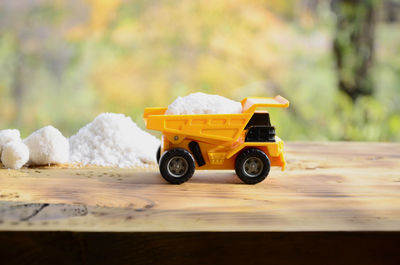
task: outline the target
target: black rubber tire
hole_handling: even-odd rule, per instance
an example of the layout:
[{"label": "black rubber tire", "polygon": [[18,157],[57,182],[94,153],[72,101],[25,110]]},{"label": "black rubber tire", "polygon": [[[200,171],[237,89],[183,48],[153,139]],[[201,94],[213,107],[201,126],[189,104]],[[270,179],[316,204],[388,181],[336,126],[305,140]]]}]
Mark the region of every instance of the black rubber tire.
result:
[{"label": "black rubber tire", "polygon": [[[193,176],[195,169],[195,162],[193,156],[187,150],[180,148],[176,148],[164,152],[160,159],[159,165],[159,169],[162,176],[165,180],[172,184],[181,184],[189,180]],[[174,158],[182,158],[186,161],[187,165],[187,170],[183,175],[178,177],[173,175],[173,173],[168,169],[170,161]]]},{"label": "black rubber tire", "polygon": [[157,164],[159,164],[160,159],[161,155],[161,144],[157,150],[156,157]]},{"label": "black rubber tire", "polygon": [[[235,171],[238,176],[244,183],[249,184],[255,184],[260,182],[264,180],[268,176],[270,169],[270,161],[268,157],[264,152],[259,149],[255,148],[250,148],[244,150],[237,156],[235,164]],[[244,163],[250,158],[255,158],[262,163],[263,167],[259,174],[254,175],[256,176],[251,176],[246,172],[244,168]]]}]

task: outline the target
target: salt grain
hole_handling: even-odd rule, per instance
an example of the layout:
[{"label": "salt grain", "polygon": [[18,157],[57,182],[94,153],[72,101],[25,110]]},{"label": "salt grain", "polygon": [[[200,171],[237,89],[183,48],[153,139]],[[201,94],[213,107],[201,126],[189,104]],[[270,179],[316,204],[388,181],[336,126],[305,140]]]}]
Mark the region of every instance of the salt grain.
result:
[{"label": "salt grain", "polygon": [[12,141],[8,143],[3,146],[3,151],[1,155],[1,160],[4,166],[10,169],[19,169],[28,162],[29,158],[29,151],[27,146],[20,140],[16,141]]},{"label": "salt grain", "polygon": [[70,146],[70,156],[71,162],[76,162],[85,165],[112,166],[115,167],[145,167],[150,163],[155,163],[156,152],[161,142],[155,137],[139,128],[130,118],[122,114],[104,113],[96,117],[94,121],[81,128],[76,135],[69,138]]},{"label": "salt grain", "polygon": [[60,131],[52,126],[46,126],[36,131],[29,136],[23,142],[28,146],[30,155],[29,158],[29,164],[36,165],[61,164],[69,162],[69,143],[67,139],[62,135]]},{"label": "salt grain", "polygon": [[193,114],[227,114],[242,113],[242,108],[241,103],[237,102],[221,96],[217,95],[211,95],[199,92],[198,93],[194,93],[184,97],[179,97],[172,103],[168,107],[166,114],[172,115]]}]

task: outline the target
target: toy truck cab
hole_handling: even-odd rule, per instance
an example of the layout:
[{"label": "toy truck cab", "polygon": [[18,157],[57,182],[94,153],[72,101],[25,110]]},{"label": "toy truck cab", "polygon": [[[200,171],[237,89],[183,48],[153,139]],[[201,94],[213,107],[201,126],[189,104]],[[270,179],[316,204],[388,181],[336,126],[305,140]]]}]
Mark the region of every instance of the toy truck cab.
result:
[{"label": "toy truck cab", "polygon": [[242,102],[242,113],[234,114],[171,115],[165,115],[166,108],[145,108],[144,117],[148,129],[157,130],[163,133],[161,144],[157,157],[161,174],[169,183],[180,184],[190,179],[196,169],[211,169],[215,170],[224,169],[235,169],[236,173],[243,182],[253,184],[260,182],[266,178],[269,173],[271,166],[280,166],[284,171],[285,163],[283,155],[283,141],[275,135],[275,128],[271,125],[268,111],[255,111],[261,107],[289,107],[289,102],[281,96],[271,98],[245,98]]}]

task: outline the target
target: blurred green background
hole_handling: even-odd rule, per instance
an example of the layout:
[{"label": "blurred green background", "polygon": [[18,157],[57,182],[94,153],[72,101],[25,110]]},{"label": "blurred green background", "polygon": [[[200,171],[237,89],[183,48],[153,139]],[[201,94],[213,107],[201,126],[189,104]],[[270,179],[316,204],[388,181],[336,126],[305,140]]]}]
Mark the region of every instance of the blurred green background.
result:
[{"label": "blurred green background", "polygon": [[147,106],[166,106],[179,96],[198,91],[226,96],[236,100],[249,96],[266,96],[283,95],[291,101],[290,109],[271,110],[271,119],[281,137],[286,140],[335,140],[400,141],[400,1],[300,0],[213,0],[191,1],[167,0],[158,1],[90,0],[1,0],[0,7],[0,128],[19,128],[24,136],[41,127],[50,124],[58,128],[68,137],[101,112],[115,112],[129,114],[141,127],[143,108]]}]

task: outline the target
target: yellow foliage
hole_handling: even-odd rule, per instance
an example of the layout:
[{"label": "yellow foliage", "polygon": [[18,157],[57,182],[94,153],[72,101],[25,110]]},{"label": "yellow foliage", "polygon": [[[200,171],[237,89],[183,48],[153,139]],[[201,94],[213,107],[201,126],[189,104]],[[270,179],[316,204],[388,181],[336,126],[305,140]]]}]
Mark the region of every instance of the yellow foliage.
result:
[{"label": "yellow foliage", "polygon": [[94,33],[101,33],[106,27],[109,22],[115,17],[117,8],[121,5],[121,0],[86,0],[92,8],[91,11],[89,26],[90,31]]},{"label": "yellow foliage", "polygon": [[134,106],[147,106],[150,102],[164,104],[173,100],[176,96],[199,90],[207,92],[231,96],[241,87],[251,82],[266,78],[266,73],[278,73],[277,77],[269,74],[269,78],[284,78],[284,74],[287,70],[285,61],[274,55],[277,49],[288,48],[280,42],[287,40],[277,37],[290,30],[283,21],[263,7],[264,3],[258,1],[228,0],[216,1],[207,0],[199,2],[187,1],[162,1],[154,5],[149,5],[140,15],[121,19],[119,23],[115,23],[109,35],[115,44],[129,49],[129,55],[124,54],[111,59],[107,57],[107,62],[96,64],[93,76],[94,87],[100,92],[99,96],[104,104],[111,106],[113,110],[125,111]]},{"label": "yellow foliage", "polygon": [[90,15],[88,20],[86,23],[79,25],[73,27],[67,31],[67,37],[73,40],[82,39],[88,35],[92,35],[96,37],[100,37],[104,32],[107,28],[109,24],[116,16],[117,10],[120,6],[122,2],[121,0],[85,0],[90,8]]},{"label": "yellow foliage", "polygon": [[117,45],[126,46],[130,44],[137,39],[140,33],[137,24],[131,21],[127,21],[124,23],[122,23],[115,28],[111,35],[112,39]]},{"label": "yellow foliage", "polygon": [[[166,99],[166,80],[163,80],[163,76],[157,76],[153,78],[145,79],[143,77],[143,71],[137,63],[134,57],[130,57],[126,58],[122,58],[110,63],[104,64],[100,64],[96,69],[92,76],[93,84],[99,93],[99,98],[101,105],[105,106],[107,111],[121,112],[126,113],[135,108],[140,108],[140,107],[150,103],[161,103],[159,99]],[[163,104],[166,101],[161,100]]]}]

